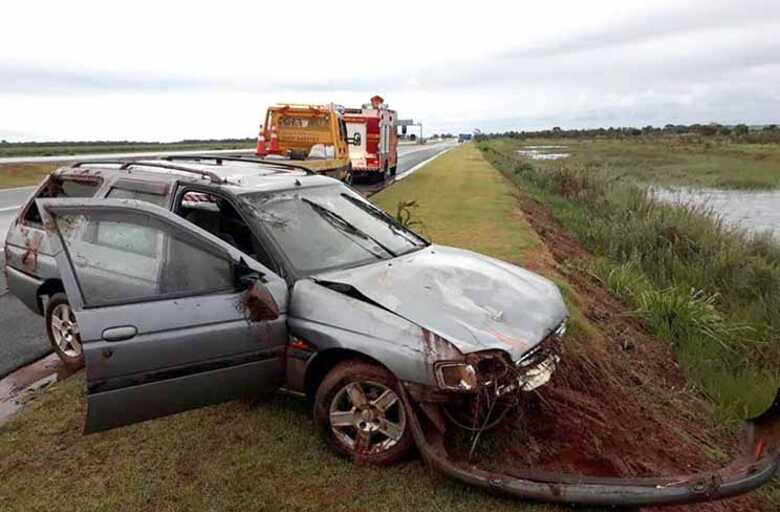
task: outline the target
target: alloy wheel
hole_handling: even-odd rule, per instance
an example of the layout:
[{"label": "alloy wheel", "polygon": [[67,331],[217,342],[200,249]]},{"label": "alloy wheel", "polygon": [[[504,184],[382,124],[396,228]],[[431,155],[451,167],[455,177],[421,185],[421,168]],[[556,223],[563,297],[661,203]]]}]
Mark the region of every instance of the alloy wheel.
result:
[{"label": "alloy wheel", "polygon": [[79,334],[79,330],[74,313],[68,304],[58,304],[53,310],[51,314],[51,328],[52,336],[57,346],[65,356],[72,358],[77,358],[81,356],[82,351],[81,340]]},{"label": "alloy wheel", "polygon": [[403,406],[397,394],[393,390],[381,383],[365,381],[367,382],[350,382],[338,391],[331,402],[329,416],[332,431],[338,441],[355,454],[376,454],[390,449],[400,441],[406,429],[406,418]]}]

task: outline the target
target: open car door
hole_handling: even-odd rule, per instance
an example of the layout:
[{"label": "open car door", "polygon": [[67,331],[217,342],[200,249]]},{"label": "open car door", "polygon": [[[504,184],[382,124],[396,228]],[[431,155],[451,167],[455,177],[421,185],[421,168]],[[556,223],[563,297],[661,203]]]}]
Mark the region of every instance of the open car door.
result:
[{"label": "open car door", "polygon": [[37,202],[62,278],[63,284],[77,321],[86,362],[88,405],[85,433],[99,431],[274,389],[282,382],[286,333],[287,283],[266,268],[218,238],[162,208],[142,201],[99,199],[42,199]]}]

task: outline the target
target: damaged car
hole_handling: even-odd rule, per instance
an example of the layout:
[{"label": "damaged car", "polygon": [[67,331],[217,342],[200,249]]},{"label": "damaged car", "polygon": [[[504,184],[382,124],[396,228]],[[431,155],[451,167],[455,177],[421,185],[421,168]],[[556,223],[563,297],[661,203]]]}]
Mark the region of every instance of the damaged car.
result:
[{"label": "damaged car", "polygon": [[[780,462],[777,419],[780,403],[748,425],[745,453],[721,472],[656,479],[609,479],[529,472],[522,475],[494,474],[450,460],[442,440],[449,429],[483,430],[493,427],[529,392],[548,382],[558,366],[568,313],[559,289],[550,280],[508,263],[464,250],[432,244],[340,182],[287,165],[244,158],[195,156],[168,160],[79,163],[56,172],[57,179],[100,180],[92,197],[52,197],[45,184],[22,212],[6,243],[9,289],[40,313],[53,289],[57,304],[67,304],[68,318],[55,327],[68,336],[68,347],[86,363],[88,409],[85,432],[92,433],[237,398],[257,396],[282,388],[309,396],[321,434],[338,454],[359,461],[384,465],[401,459],[415,445],[427,462],[452,478],[493,491],[525,498],[574,503],[621,505],[690,503],[740,494],[769,481]],[[34,260],[29,256],[31,233],[37,233]]]}]

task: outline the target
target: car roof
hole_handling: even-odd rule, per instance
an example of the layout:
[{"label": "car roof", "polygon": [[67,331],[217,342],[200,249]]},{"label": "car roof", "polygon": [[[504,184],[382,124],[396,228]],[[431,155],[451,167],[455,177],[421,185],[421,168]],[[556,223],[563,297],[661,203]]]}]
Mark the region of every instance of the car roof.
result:
[{"label": "car roof", "polygon": [[264,161],[253,159],[192,155],[160,159],[138,160],[102,160],[77,162],[54,171],[61,176],[75,176],[83,179],[91,177],[115,180],[124,178],[159,183],[188,182],[195,184],[206,184],[228,190],[235,194],[264,191],[284,190],[296,187],[308,187],[338,184],[338,180],[313,173],[300,166],[286,162]]}]

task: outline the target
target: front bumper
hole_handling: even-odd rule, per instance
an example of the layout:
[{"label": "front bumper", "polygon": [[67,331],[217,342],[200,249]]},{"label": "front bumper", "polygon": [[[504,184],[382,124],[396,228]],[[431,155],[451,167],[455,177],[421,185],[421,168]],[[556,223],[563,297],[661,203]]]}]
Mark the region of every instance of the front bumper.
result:
[{"label": "front bumper", "polygon": [[417,446],[426,462],[450,478],[490,491],[519,498],[573,504],[605,506],[649,506],[686,504],[716,500],[744,494],[770,481],[780,466],[780,389],[772,406],[761,415],[745,422],[744,439],[738,456],[727,466],[718,471],[664,477],[642,478],[604,478],[562,474],[530,470],[515,474],[500,474],[453,462],[448,457],[440,429],[431,428],[429,433],[424,432],[420,419],[404,385],[399,391],[407,410],[410,426]]}]

